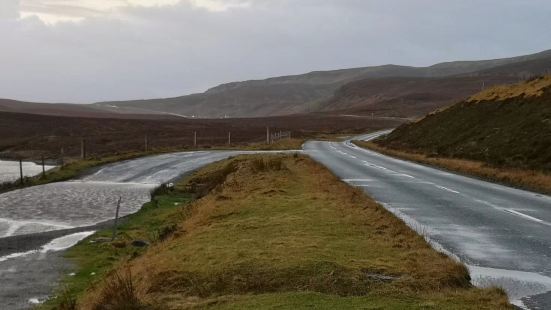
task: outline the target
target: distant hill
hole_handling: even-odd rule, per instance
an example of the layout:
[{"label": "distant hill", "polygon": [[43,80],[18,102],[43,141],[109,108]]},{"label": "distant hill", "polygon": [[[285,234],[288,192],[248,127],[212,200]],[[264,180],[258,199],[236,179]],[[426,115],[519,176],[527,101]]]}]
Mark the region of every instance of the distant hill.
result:
[{"label": "distant hill", "polygon": [[327,71],[318,71],[305,74],[223,84],[210,89],[203,93],[171,98],[109,102],[104,102],[88,105],[30,103],[4,99],[0,99],[0,111],[81,117],[120,118],[168,118],[195,117],[200,118],[255,117],[276,116],[316,112],[332,114],[388,116],[414,118],[422,116],[435,109],[455,103],[479,91],[483,88],[499,84],[515,82],[551,70],[551,50],[531,55],[492,60],[446,62],[427,67],[419,67],[388,65]]},{"label": "distant hill", "polygon": [[5,112],[20,113],[42,115],[58,116],[79,117],[106,118],[139,119],[180,118],[169,114],[160,112],[154,112],[147,110],[141,110],[138,108],[128,108],[123,110],[113,109],[107,109],[93,105],[85,104],[51,103],[46,103],[28,102],[5,99],[0,99],[0,112]]},{"label": "distant hill", "polygon": [[[455,73],[449,76],[429,77],[398,77],[378,79],[369,78],[348,83],[336,91],[334,96],[320,107],[322,111],[340,111],[351,114],[372,114],[382,116],[420,117],[436,109],[447,106],[460,101],[484,89],[497,85],[514,83],[524,79],[543,74],[551,73],[551,50],[529,56],[501,60],[477,62],[462,62],[442,64],[427,68],[427,72],[434,72],[435,68],[439,68],[438,72]],[[461,70],[471,72],[455,74]]]},{"label": "distant hill", "polygon": [[431,155],[479,160],[495,165],[551,171],[551,75],[513,85],[490,88],[444,110],[429,115],[417,122],[401,126],[379,143],[393,149],[410,150]]},{"label": "distant hill", "polygon": [[[95,106],[108,110],[139,109],[205,118],[230,117],[249,117],[281,115],[322,111],[339,111],[348,110],[352,113],[372,113],[374,105],[379,106],[384,115],[419,116],[437,107],[455,102],[480,90],[483,83],[490,85],[515,81],[522,77],[539,73],[543,70],[551,70],[551,50],[541,53],[525,56],[493,60],[448,62],[426,67],[414,67],[390,65],[330,71],[313,72],[305,74],[224,84],[210,89],[204,93],[172,98],[99,103]],[[421,108],[407,107],[421,102]],[[447,85],[445,91],[438,88],[443,85]],[[422,86],[423,90],[417,90],[415,86]],[[408,113],[400,112],[403,107]],[[444,77],[453,79],[439,80]]]}]

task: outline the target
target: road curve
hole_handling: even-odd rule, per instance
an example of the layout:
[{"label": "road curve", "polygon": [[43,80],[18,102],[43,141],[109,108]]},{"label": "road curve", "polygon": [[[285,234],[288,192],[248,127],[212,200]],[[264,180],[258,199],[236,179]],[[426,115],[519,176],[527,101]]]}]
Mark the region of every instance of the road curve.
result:
[{"label": "road curve", "polygon": [[0,283],[0,309],[26,309],[46,299],[51,293],[60,277],[69,267],[61,254],[64,249],[74,244],[97,229],[94,225],[113,218],[118,197],[122,197],[121,216],[136,212],[145,202],[149,201],[151,190],[162,183],[170,182],[205,165],[236,155],[258,153],[243,151],[210,151],[177,153],[145,157],[104,166],[93,174],[75,180],[32,187],[0,194]]},{"label": "road curve", "polygon": [[[514,304],[532,309],[551,309],[551,304],[547,292],[551,291],[551,197],[478,180],[387,156],[355,146],[351,141],[339,142],[310,141],[304,145],[304,152],[326,166],[344,181],[363,190],[427,238],[434,246],[459,259],[468,265],[475,284],[482,286],[498,285],[506,289]],[[385,132],[354,138],[358,140],[373,139]]]}]

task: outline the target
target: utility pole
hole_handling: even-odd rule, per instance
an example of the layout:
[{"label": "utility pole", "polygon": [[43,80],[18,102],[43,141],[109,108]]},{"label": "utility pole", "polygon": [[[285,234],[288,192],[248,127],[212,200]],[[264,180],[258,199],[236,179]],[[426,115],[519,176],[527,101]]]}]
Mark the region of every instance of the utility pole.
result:
[{"label": "utility pole", "polygon": [[197,133],[195,130],[194,132],[193,145],[195,149],[197,146]]},{"label": "utility pole", "polygon": [[20,157],[19,161],[20,175],[20,184],[22,187],[24,183],[23,174],[23,169],[22,160]]}]

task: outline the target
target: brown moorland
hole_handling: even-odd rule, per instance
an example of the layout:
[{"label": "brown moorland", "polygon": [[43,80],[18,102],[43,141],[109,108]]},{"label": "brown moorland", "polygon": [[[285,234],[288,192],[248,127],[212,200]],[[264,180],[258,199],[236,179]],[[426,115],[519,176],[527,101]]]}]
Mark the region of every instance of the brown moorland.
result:
[{"label": "brown moorland", "polygon": [[59,158],[62,147],[66,157],[78,157],[80,153],[81,139],[85,138],[88,157],[114,155],[130,152],[143,151],[145,147],[145,136],[147,135],[149,149],[160,149],[183,150],[193,148],[193,133],[197,132],[198,148],[227,147],[228,132],[231,132],[232,146],[247,146],[266,142],[266,127],[270,127],[272,132],[291,131],[294,138],[303,139],[323,134],[358,133],[397,126],[404,121],[399,119],[335,116],[319,114],[310,114],[265,118],[234,119],[108,119],[66,117],[0,112],[0,157],[15,157],[38,158],[42,155],[54,159]]}]

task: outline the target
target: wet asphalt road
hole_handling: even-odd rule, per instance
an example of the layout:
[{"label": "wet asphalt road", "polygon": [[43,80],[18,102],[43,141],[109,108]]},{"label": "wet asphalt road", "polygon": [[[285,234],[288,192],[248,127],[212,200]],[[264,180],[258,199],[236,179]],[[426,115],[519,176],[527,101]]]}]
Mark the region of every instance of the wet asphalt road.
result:
[{"label": "wet asphalt road", "polygon": [[[551,309],[551,300],[546,292],[551,291],[551,197],[498,185],[397,159],[359,148],[350,142],[318,142],[312,141],[305,144],[304,149],[307,154],[327,167],[349,184],[359,187],[405,221],[413,228],[428,237],[434,246],[456,257],[469,266],[474,283],[481,286],[496,285],[504,287],[515,304],[528,306],[532,309]],[[358,137],[365,140],[373,138],[381,133]]]},{"label": "wet asphalt road", "polygon": [[26,309],[32,307],[33,303],[45,300],[52,292],[60,278],[69,271],[71,267],[62,255],[63,247],[59,243],[69,245],[77,241],[82,232],[93,231],[105,226],[104,222],[113,219],[118,196],[122,197],[121,216],[136,212],[145,202],[149,201],[151,191],[160,184],[170,182],[205,165],[236,155],[255,152],[229,151],[212,151],[208,152],[192,152],[168,154],[148,157],[113,164],[103,167],[92,174],[73,181],[55,183],[12,191],[0,195],[0,284],[0,309]]}]

